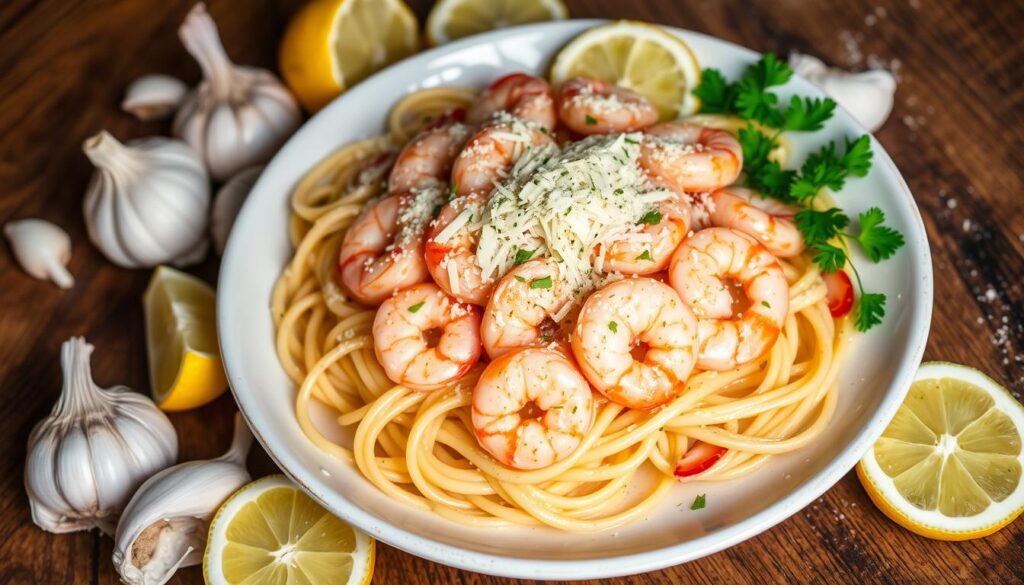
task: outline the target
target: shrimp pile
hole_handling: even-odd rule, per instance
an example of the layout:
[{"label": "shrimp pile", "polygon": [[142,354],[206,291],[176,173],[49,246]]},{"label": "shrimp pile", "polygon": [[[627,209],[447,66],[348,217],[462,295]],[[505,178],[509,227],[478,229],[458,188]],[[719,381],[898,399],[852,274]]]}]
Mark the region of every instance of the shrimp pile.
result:
[{"label": "shrimp pile", "polygon": [[[763,200],[757,193],[732,186],[742,172],[744,154],[733,134],[680,120],[659,122],[657,109],[639,93],[595,79],[575,78],[554,91],[544,79],[518,72],[495,81],[466,110],[444,114],[413,137],[394,159],[384,192],[367,204],[345,233],[338,250],[338,285],[359,303],[377,307],[372,326],[373,351],[389,380],[415,393],[447,388],[469,388],[470,415],[465,419],[480,448],[503,467],[539,471],[573,458],[596,422],[599,405],[611,403],[640,412],[654,412],[687,392],[691,379],[705,371],[730,372],[756,362],[772,350],[790,312],[790,283],[779,259],[800,255],[804,246],[790,208]],[[477,254],[481,239],[481,220],[493,211],[495,197],[515,198],[517,189],[540,175],[523,175],[522,167],[542,169],[549,185],[568,172],[554,156],[568,145],[554,136],[622,136],[621,142],[579,142],[575,149],[614,145],[617,164],[634,165],[637,178],[634,191],[614,190],[624,198],[649,193],[648,206],[614,226],[613,237],[580,252],[590,284],[583,288],[568,278],[565,246],[548,245],[548,239],[565,235],[535,232],[533,249],[519,248],[511,265],[495,278],[482,270]],[[565,205],[540,212],[565,214],[567,225],[584,224],[588,210]],[[681,454],[685,466],[702,450],[715,449],[699,443]],[[558,188],[581,189],[576,181]]]}]

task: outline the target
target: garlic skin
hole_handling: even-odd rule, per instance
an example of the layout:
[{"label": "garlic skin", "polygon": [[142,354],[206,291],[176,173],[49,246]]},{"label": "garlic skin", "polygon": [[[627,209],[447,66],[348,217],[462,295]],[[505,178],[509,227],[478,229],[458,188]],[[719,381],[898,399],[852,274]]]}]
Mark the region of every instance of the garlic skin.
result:
[{"label": "garlic skin", "polygon": [[862,72],[850,72],[839,69],[827,67],[822,61],[813,56],[792,52],[789,58],[789,64],[795,73],[804,77],[831,96],[861,124],[872,133],[882,126],[890,114],[893,106],[896,81],[892,74],[882,69],[878,69]]},{"label": "garlic skin", "polygon": [[183,265],[200,262],[205,252],[210,196],[209,179],[199,158],[184,142],[157,137],[138,140],[123,144],[107,132],[103,131],[85,141],[82,149],[96,167],[84,200],[83,211],[90,239],[114,264],[129,268],[151,267],[168,262]]},{"label": "garlic skin", "polygon": [[203,4],[199,3],[190,12],[179,30],[179,36],[188,51],[198,62],[205,77],[204,81],[189,94],[174,120],[174,134],[189,143],[205,163],[214,179],[225,180],[248,166],[266,163],[297,127],[301,119],[300,110],[294,98],[279,80],[267,70],[236,66],[228,58],[221,43],[216,26]]},{"label": "garlic skin", "polygon": [[98,528],[112,535],[119,514],[137,487],[150,476],[174,463],[178,450],[177,436],[169,420],[148,397],[120,385],[102,390],[92,382],[89,359],[94,347],[78,336],[64,342],[61,348],[61,362],[64,374],[62,393],[51,414],[36,425],[29,438],[25,475],[25,485],[30,503],[33,522],[46,531],[60,533]]},{"label": "garlic skin", "polygon": [[249,193],[258,179],[264,167],[259,165],[242,170],[221,187],[214,198],[211,215],[210,229],[215,249],[219,255],[223,254],[227,239],[238,213]]},{"label": "garlic skin", "polygon": [[11,244],[15,257],[26,273],[40,280],[50,280],[63,289],[71,289],[74,284],[74,278],[66,268],[71,256],[71,240],[67,233],[59,227],[47,221],[39,219],[27,219],[5,223],[3,232]]},{"label": "garlic skin", "polygon": [[126,507],[116,530],[113,561],[122,581],[131,585],[159,585],[167,582],[178,568],[202,563],[209,523],[220,505],[239,488],[252,480],[244,465],[253,436],[240,415],[236,415],[233,442],[225,455],[212,460],[187,462],[168,468],[153,476],[140,487]]},{"label": "garlic skin", "polygon": [[121,105],[122,110],[131,114],[141,121],[151,121],[164,119],[174,113],[183,101],[188,91],[187,85],[182,81],[172,76],[159,74],[151,74],[139,78],[130,84]]}]

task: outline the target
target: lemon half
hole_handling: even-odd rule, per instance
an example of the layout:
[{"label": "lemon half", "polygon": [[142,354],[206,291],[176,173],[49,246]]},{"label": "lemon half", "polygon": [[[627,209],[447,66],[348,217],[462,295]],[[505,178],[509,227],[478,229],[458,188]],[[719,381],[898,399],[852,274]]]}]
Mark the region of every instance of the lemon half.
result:
[{"label": "lemon half", "polygon": [[446,43],[450,41],[491,30],[510,26],[568,18],[568,11],[561,0],[439,0],[431,10],[426,23],[427,42],[432,46]]},{"label": "lemon half", "polygon": [[215,294],[211,287],[197,278],[165,266],[160,266],[154,272],[143,296],[151,393],[154,400],[162,410],[177,411],[195,408],[216,399],[228,387],[219,351],[216,331]]},{"label": "lemon half", "polygon": [[400,0],[312,0],[295,15],[286,29],[279,48],[279,63],[282,76],[303,107],[310,112],[317,111],[347,88],[367,77],[374,72],[416,52],[420,45],[418,23],[412,11]]},{"label": "lemon half", "polygon": [[595,77],[635,91],[645,96],[658,108],[662,121],[695,113],[701,105],[691,91],[700,81],[700,68],[693,51],[678,37],[654,25],[635,21],[622,20],[587,30],[564,47],[556,56],[550,75],[552,84],[556,87],[566,80],[578,76]]},{"label": "lemon half", "polygon": [[988,535],[1008,524],[1024,511],[1024,486],[1022,482],[1024,422],[1024,407],[996,382],[973,368],[945,362],[931,362],[921,366],[903,404],[880,438],[857,466],[857,473],[873,502],[896,523],[920,535],[943,540],[964,540]]},{"label": "lemon half", "polygon": [[354,585],[371,583],[376,548],[374,540],[326,511],[282,475],[273,475],[253,482],[241,488],[221,506],[210,525],[203,565],[205,582],[212,585]]}]

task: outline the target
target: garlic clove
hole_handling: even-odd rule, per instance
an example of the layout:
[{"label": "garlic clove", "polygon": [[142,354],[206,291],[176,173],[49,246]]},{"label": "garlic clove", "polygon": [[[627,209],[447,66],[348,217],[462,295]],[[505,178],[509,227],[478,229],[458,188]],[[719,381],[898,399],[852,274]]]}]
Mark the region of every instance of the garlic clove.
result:
[{"label": "garlic clove", "polygon": [[44,530],[60,533],[97,527],[112,535],[119,514],[137,486],[154,473],[172,464],[177,457],[177,437],[170,422],[148,397],[133,392],[122,386],[104,389],[92,382],[89,360],[93,347],[81,338],[72,338],[61,346],[61,360],[64,376],[62,392],[50,415],[39,422],[29,437],[25,471],[25,487],[30,503],[33,521]]},{"label": "garlic clove", "polygon": [[27,219],[7,223],[4,227],[4,233],[10,242],[16,258],[26,273],[38,279],[45,280],[49,279],[63,289],[70,289],[74,284],[74,279],[66,267],[71,257],[71,240],[67,233],[59,227],[47,221],[38,219]]},{"label": "garlic clove", "polygon": [[141,121],[150,121],[163,119],[168,117],[177,109],[184,99],[188,91],[186,84],[177,78],[168,75],[156,74],[150,74],[137,79],[129,85],[124,99],[121,104],[122,110],[132,114]]},{"label": "garlic clove", "polygon": [[233,177],[219,190],[214,199],[211,215],[210,228],[215,248],[218,254],[223,254],[228,236],[239,211],[263,170],[264,166],[254,166],[243,170]]},{"label": "garlic clove", "polygon": [[202,563],[209,523],[215,512],[228,497],[251,479],[245,467],[245,460],[252,443],[252,435],[240,415],[236,415],[233,441],[225,455],[212,460],[187,462],[168,468],[153,476],[140,487],[126,507],[116,530],[113,561],[122,580],[130,585],[158,585],[167,582],[178,568]]},{"label": "garlic clove", "polygon": [[803,76],[828,94],[870,132],[874,132],[884,124],[892,110],[897,82],[892,74],[882,69],[876,69],[864,72],[850,72],[835,68],[830,68],[814,56],[792,52],[789,58],[789,64],[797,74]]}]

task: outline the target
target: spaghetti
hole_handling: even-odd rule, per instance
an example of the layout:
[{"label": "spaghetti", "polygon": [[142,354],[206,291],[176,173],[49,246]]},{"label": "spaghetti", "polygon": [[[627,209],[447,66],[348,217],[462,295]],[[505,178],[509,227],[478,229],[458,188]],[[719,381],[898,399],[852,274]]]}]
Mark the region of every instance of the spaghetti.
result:
[{"label": "spaghetti", "polygon": [[[570,531],[594,531],[612,528],[645,516],[666,496],[676,481],[676,462],[697,444],[724,448],[724,454],[711,466],[685,479],[730,480],[755,472],[775,455],[799,449],[814,440],[827,427],[836,407],[839,369],[849,332],[846,318],[834,320],[827,307],[825,286],[815,265],[803,255],[782,262],[790,294],[790,310],[777,340],[764,357],[730,371],[701,371],[690,377],[684,391],[664,406],[647,411],[632,409],[601,399],[592,425],[573,454],[545,468],[527,471],[502,466],[477,444],[471,420],[471,393],[483,367],[480,363],[454,385],[428,392],[415,391],[390,381],[374,355],[371,331],[376,310],[353,303],[336,282],[338,250],[345,231],[368,201],[382,193],[382,180],[374,165],[405,143],[429,120],[454,107],[469,107],[476,94],[471,90],[442,88],[419,91],[403,99],[390,114],[387,134],[345,146],[315,167],[296,187],[291,199],[290,235],[296,251],[274,289],[271,307],[277,331],[276,346],[281,365],[297,386],[296,411],[300,427],[316,446],[352,464],[382,492],[411,506],[432,511],[457,522],[475,526],[544,525]],[[310,411],[314,399],[336,412],[338,425],[355,429],[351,446],[329,441],[312,423]],[[643,495],[627,487],[643,485]]]}]

